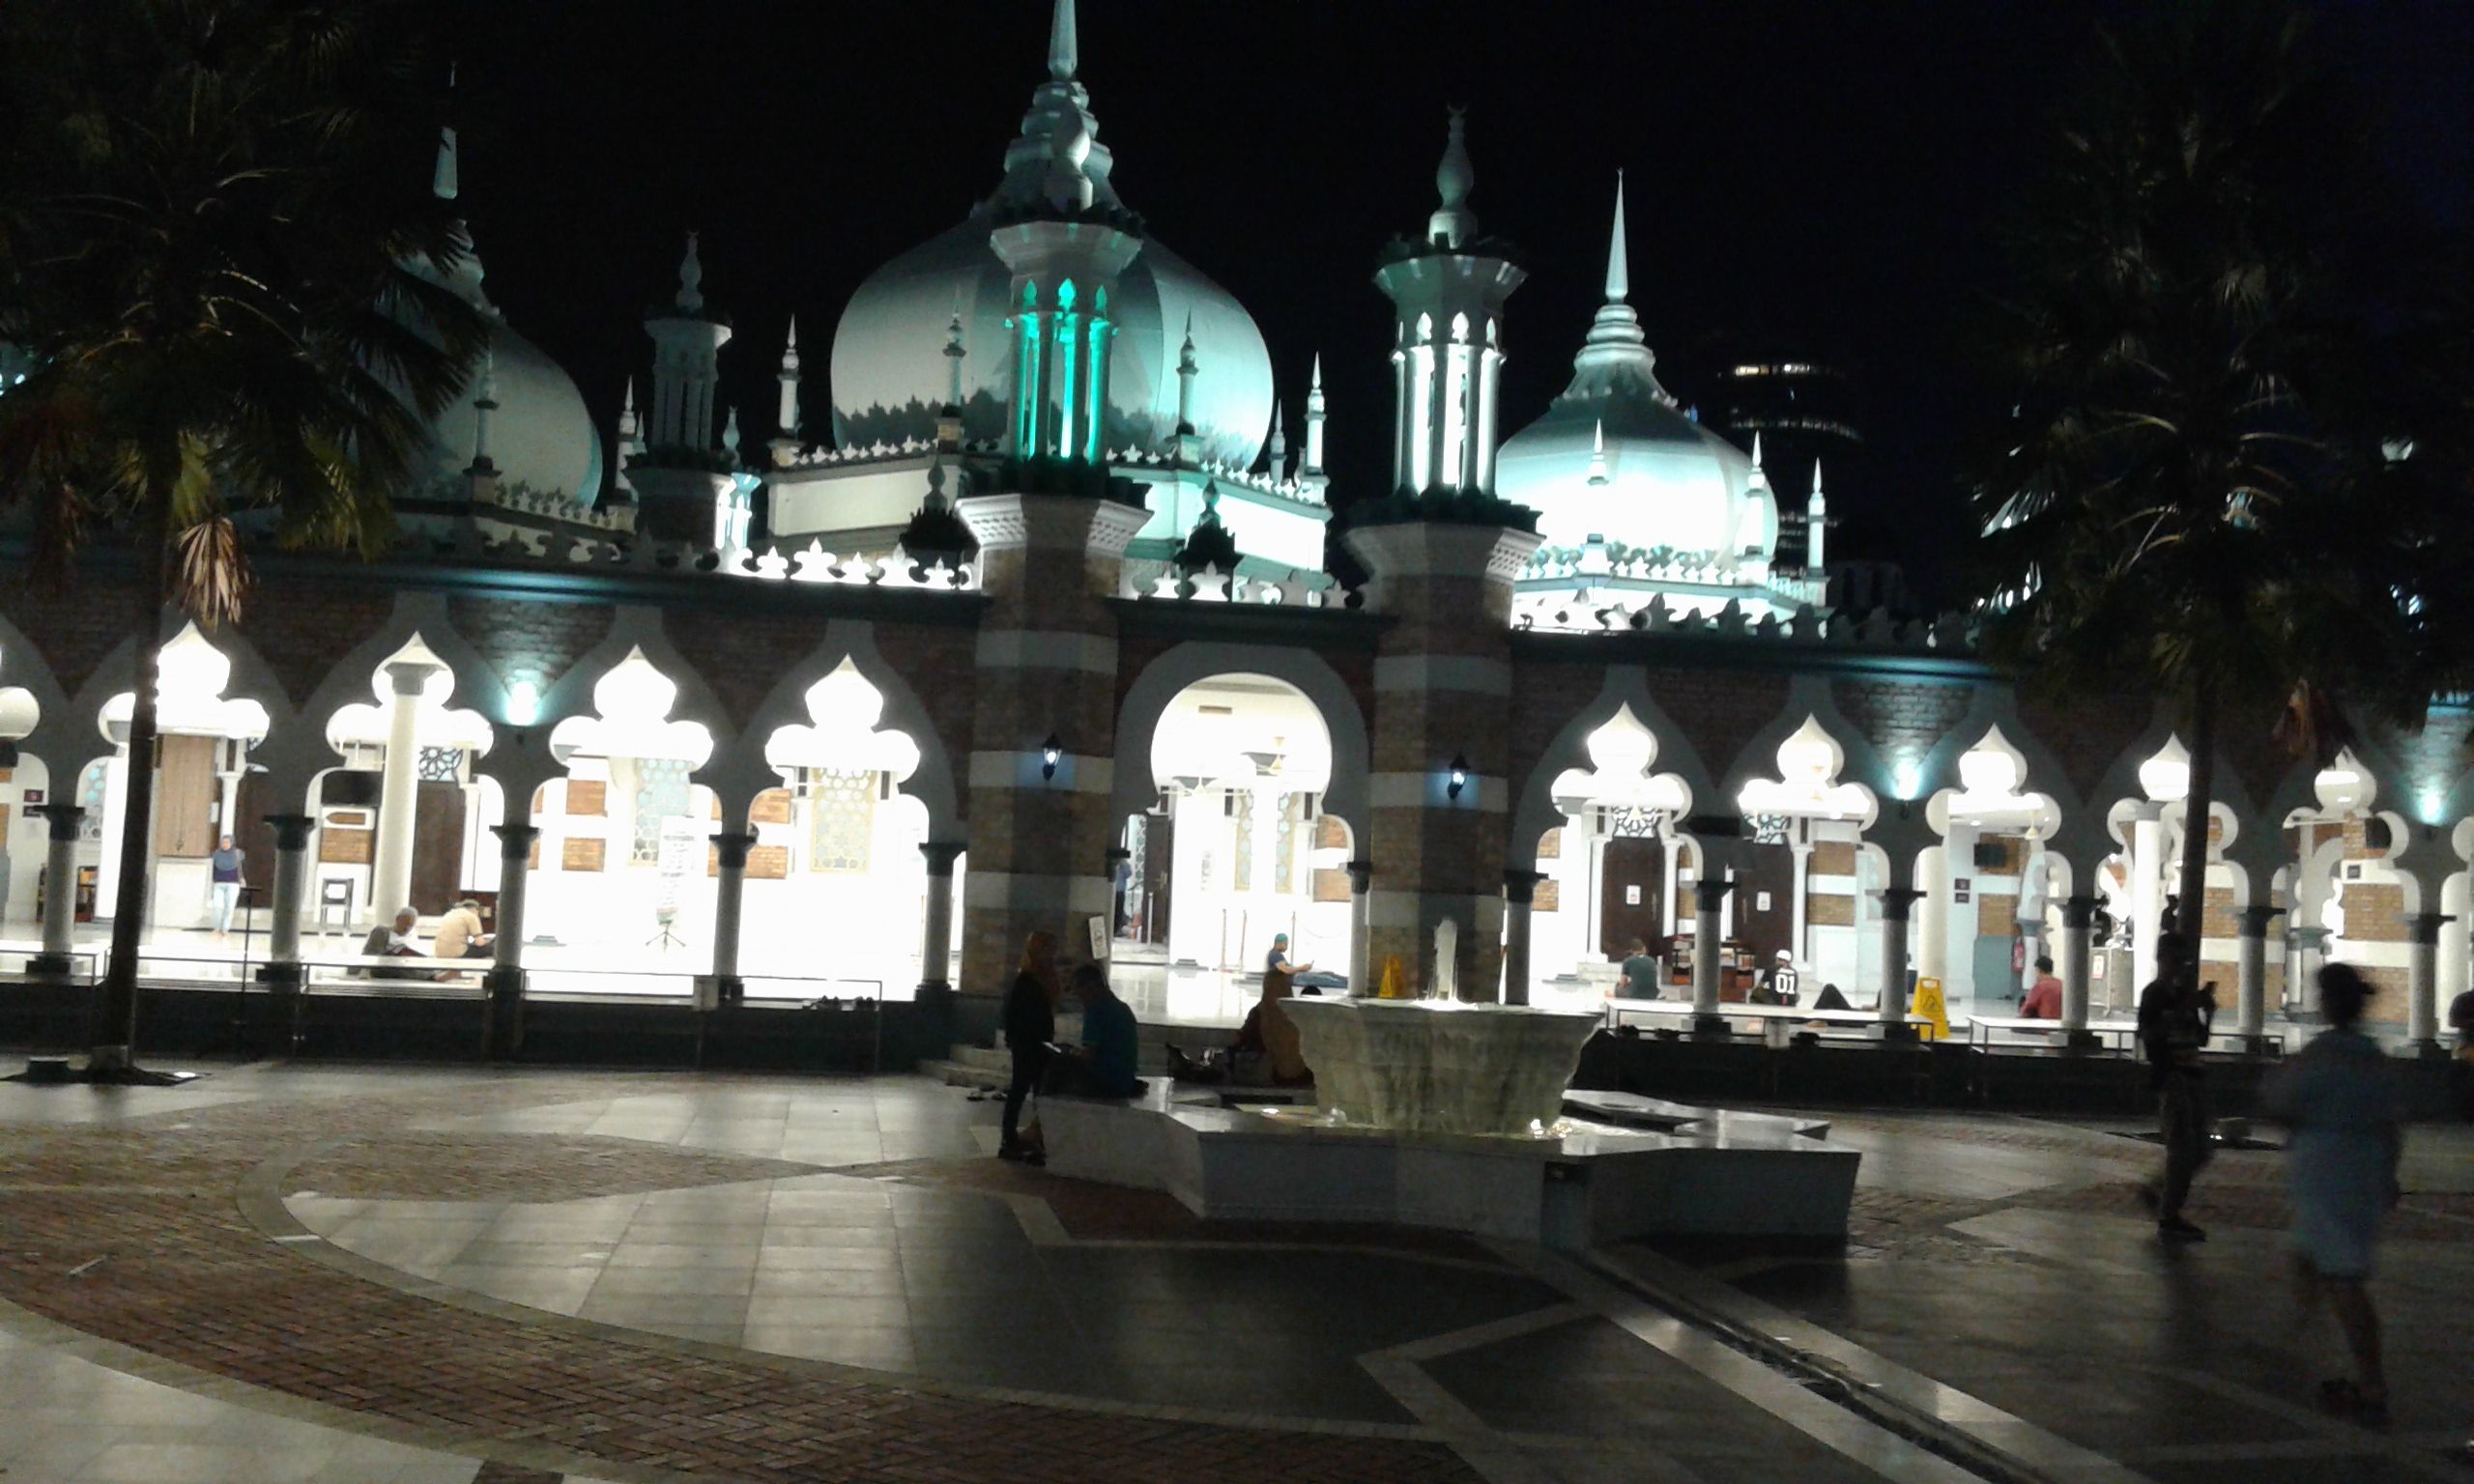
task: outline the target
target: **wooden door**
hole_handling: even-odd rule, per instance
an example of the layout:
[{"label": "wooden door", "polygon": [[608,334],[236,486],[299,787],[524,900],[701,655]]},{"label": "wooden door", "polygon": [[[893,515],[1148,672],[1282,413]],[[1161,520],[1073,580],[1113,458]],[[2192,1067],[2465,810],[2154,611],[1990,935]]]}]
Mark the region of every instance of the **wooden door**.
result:
[{"label": "wooden door", "polygon": [[233,818],[224,827],[244,853],[244,884],[256,892],[250,900],[260,906],[272,906],[276,853],[273,831],[265,825],[266,816],[273,811],[273,795],[266,773],[252,771],[243,773],[237,785]]},{"label": "wooden door", "polygon": [[159,739],[159,764],[156,783],[154,838],[157,855],[167,858],[205,858],[216,848],[217,827],[212,815],[221,791],[216,770],[216,738],[189,735],[165,735]]},{"label": "wooden door", "polygon": [[414,827],[414,843],[409,885],[412,906],[425,915],[437,915],[458,899],[464,843],[465,804],[462,785],[450,782],[421,782],[417,795]]},{"label": "wooden door", "polygon": [[1661,842],[1654,838],[1620,838],[1606,842],[1600,861],[1601,891],[1599,951],[1611,960],[1621,962],[1636,935],[1656,951],[1663,933],[1664,854]]},{"label": "wooden door", "polygon": [[1734,937],[1747,946],[1756,969],[1769,967],[1780,950],[1794,951],[1794,868],[1792,847],[1782,843],[1749,843],[1741,848],[1736,871],[1737,884],[1734,890]]}]

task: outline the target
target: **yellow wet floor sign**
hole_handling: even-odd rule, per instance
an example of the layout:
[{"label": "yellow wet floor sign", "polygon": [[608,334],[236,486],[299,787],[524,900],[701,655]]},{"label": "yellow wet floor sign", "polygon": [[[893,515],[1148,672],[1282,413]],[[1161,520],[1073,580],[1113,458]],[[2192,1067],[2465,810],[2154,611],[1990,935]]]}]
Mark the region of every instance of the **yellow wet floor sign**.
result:
[{"label": "yellow wet floor sign", "polygon": [[1927,1017],[1930,1023],[1916,1028],[1919,1038],[1925,1040],[1948,1039],[1950,1030],[1942,982],[1932,978],[1918,978],[1911,1008],[1911,1013]]}]

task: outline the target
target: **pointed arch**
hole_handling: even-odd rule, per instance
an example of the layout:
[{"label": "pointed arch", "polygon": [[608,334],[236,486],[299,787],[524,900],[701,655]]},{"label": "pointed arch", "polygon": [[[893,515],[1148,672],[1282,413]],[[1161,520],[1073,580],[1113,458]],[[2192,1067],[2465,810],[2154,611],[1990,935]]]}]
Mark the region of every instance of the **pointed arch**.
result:
[{"label": "pointed arch", "polygon": [[[839,618],[827,622],[823,638],[804,658],[789,668],[725,747],[719,744],[705,771],[708,784],[725,799],[725,809],[742,813],[758,793],[779,785],[778,775],[764,757],[766,744],[781,728],[807,722],[807,692],[847,662],[884,699],[882,727],[905,733],[920,748],[919,766],[902,785],[902,791],[919,799],[927,811],[933,839],[959,839],[963,824],[962,801],[950,762],[951,753],[918,696],[877,650],[873,622]],[[741,818],[730,821],[736,828],[746,822]]]}]

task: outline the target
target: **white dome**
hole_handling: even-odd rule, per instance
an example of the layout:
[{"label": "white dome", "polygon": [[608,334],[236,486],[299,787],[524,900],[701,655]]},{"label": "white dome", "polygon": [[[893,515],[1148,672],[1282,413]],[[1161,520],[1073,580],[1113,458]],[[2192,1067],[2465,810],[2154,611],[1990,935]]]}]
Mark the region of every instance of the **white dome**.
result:
[{"label": "white dome", "polygon": [[[1000,438],[1015,371],[1012,338],[1006,330],[1010,274],[990,244],[987,213],[983,211],[883,266],[860,285],[841,317],[831,349],[830,383],[836,442],[843,447],[934,436],[936,412],[948,396],[949,365],[944,350],[953,314],[964,315],[964,429],[970,440]],[[1111,295],[1118,327],[1110,354],[1110,417],[1105,440],[1110,448],[1158,448],[1175,433],[1179,389],[1176,369],[1190,315],[1197,366],[1192,414],[1206,457],[1249,468],[1260,451],[1274,406],[1268,348],[1252,319],[1232,296],[1156,240],[1148,238]]]},{"label": "white dome", "polygon": [[[539,495],[560,494],[581,505],[591,505],[604,478],[600,438],[575,384],[550,357],[501,320],[491,327],[489,364],[497,409],[490,416],[487,444],[503,491],[521,485]],[[433,423],[428,471],[416,486],[435,492],[461,488],[464,471],[474,460],[477,366],[473,378]]]},{"label": "white dome", "polygon": [[[1621,386],[1605,395],[1560,397],[1545,414],[1502,443],[1496,465],[1497,494],[1539,512],[1539,532],[1549,547],[1577,548],[1593,535],[1634,549],[1667,548],[1680,555],[1733,556],[1745,533],[1745,495],[1752,466],[1747,455],[1650,393]],[[1602,423],[1605,483],[1593,485],[1597,438]]]}]

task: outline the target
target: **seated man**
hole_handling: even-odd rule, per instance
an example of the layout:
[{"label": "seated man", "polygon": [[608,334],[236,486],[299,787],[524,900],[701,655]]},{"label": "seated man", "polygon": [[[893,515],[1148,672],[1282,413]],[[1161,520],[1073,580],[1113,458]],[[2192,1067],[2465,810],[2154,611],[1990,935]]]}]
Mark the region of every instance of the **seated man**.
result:
[{"label": "seated man", "polygon": [[2020,1013],[2022,1017],[2059,1020],[2061,1013],[2063,988],[2061,982],[2055,976],[2053,959],[2040,955],[2035,961],[2038,977],[2024,997]]},{"label": "seated man", "polygon": [[438,958],[446,959],[489,956],[494,935],[482,931],[477,899],[461,899],[442,917],[433,936],[433,954]]},{"label": "seated man", "polygon": [[1302,1041],[1282,1003],[1293,991],[1287,975],[1278,970],[1266,973],[1262,997],[1249,1013],[1231,1048],[1237,1070],[1253,1073],[1251,1080],[1266,1081],[1279,1086],[1309,1086],[1313,1079],[1302,1057]]},{"label": "seated man", "polygon": [[1100,964],[1087,963],[1075,968],[1067,987],[1083,1005],[1083,1045],[1054,1059],[1048,1076],[1047,1090],[1063,1096],[1124,1099],[1139,1096],[1145,1087],[1136,1073],[1140,1037],[1132,1009],[1110,989]]},{"label": "seated man", "polygon": [[1655,1000],[1661,997],[1658,985],[1658,959],[1651,954],[1646,939],[1636,936],[1630,941],[1614,992],[1617,998]]},{"label": "seated man", "polygon": [[[425,957],[409,938],[417,924],[417,915],[408,906],[397,911],[390,925],[381,925],[373,928],[361,946],[361,955],[371,957]],[[353,975],[384,980],[414,980],[438,978],[435,973],[406,968],[378,966],[350,970]]]}]

